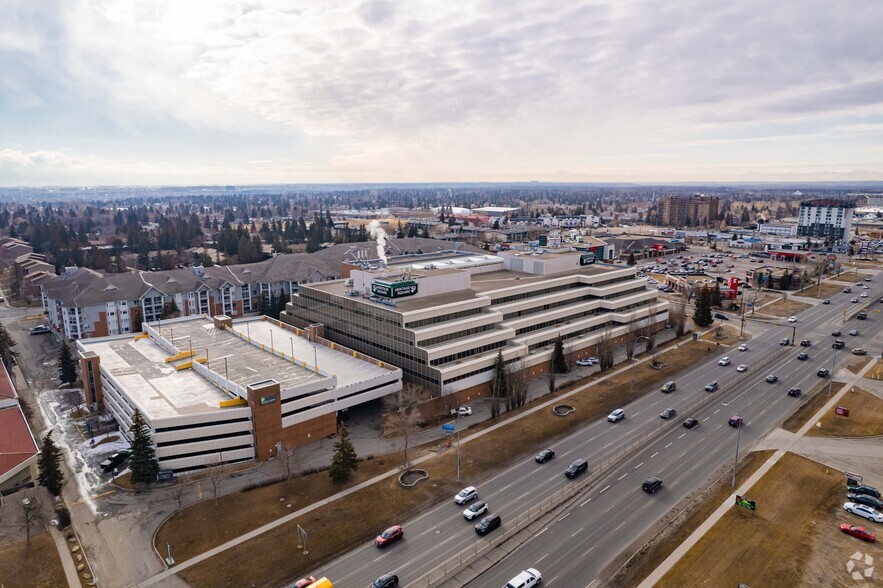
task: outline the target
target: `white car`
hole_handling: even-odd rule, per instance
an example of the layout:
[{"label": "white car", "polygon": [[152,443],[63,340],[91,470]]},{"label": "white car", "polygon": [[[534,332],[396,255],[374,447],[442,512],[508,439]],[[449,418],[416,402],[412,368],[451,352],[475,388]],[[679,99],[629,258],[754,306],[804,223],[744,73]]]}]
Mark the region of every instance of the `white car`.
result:
[{"label": "white car", "polygon": [[454,499],[455,503],[460,504],[464,504],[477,497],[477,488],[473,486],[465,488],[458,493]]},{"label": "white car", "polygon": [[869,297],[867,292],[862,292],[860,296],[860,297],[865,298]]},{"label": "white car", "polygon": [[738,348],[738,351],[743,352],[748,350],[748,348],[747,344],[742,343]]},{"label": "white car", "polygon": [[851,502],[847,502],[843,506],[844,509],[851,514],[855,514],[872,521],[879,523],[883,522],[883,514],[871,507],[866,505]]},{"label": "white car", "polygon": [[624,418],[624,409],[616,409],[608,415],[608,422],[616,422]]},{"label": "white car", "polygon": [[795,323],[797,320],[796,316],[791,316],[788,318],[788,322],[791,323]]},{"label": "white car", "polygon": [[463,511],[463,515],[467,520],[471,520],[477,516],[484,514],[488,511],[488,507],[485,501],[476,501],[465,510]]},{"label": "white car", "polygon": [[736,371],[741,373],[747,371],[748,367],[746,364],[741,364],[737,367]]},{"label": "white car", "polygon": [[457,408],[453,408],[449,411],[451,415],[466,416],[472,415],[472,408],[464,405]]},{"label": "white car", "polygon": [[528,568],[527,570],[523,571],[509,581],[504,588],[532,588],[539,585],[541,582],[541,574],[536,568]]},{"label": "white car", "polygon": [[726,357],[721,358],[718,363],[721,366],[725,366],[729,365],[731,361],[729,357],[725,356]]},{"label": "white car", "polygon": [[576,361],[576,364],[580,366],[593,366],[595,362],[593,358],[589,357],[591,358],[587,358],[581,359]]}]

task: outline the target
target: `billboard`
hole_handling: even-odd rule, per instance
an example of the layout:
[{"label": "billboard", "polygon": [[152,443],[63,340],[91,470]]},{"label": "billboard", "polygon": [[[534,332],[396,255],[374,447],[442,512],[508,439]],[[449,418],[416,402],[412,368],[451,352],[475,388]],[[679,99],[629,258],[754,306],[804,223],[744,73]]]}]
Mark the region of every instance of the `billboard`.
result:
[{"label": "billboard", "polygon": [[596,258],[594,253],[588,252],[589,253],[584,253],[580,256],[579,263],[580,266],[583,266],[595,263]]},{"label": "billboard", "polygon": [[386,298],[397,298],[405,296],[411,296],[416,294],[418,290],[418,286],[416,282],[412,280],[405,280],[407,281],[393,282],[374,281],[371,286],[372,294]]}]

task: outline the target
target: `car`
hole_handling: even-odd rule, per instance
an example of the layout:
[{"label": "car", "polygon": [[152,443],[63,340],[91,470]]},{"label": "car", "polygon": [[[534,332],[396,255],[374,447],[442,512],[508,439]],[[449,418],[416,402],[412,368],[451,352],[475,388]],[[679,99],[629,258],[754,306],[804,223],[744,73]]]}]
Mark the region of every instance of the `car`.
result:
[{"label": "car", "polygon": [[497,514],[487,514],[479,523],[475,525],[475,530],[478,535],[484,535],[501,526],[501,517]]},{"label": "car", "polygon": [[650,493],[655,493],[658,489],[662,487],[663,483],[661,479],[657,477],[651,477],[644,481],[642,488],[645,492]]},{"label": "car", "polygon": [[870,276],[866,276],[868,277],[865,277],[864,281],[866,282],[870,282],[872,281]]},{"label": "car", "polygon": [[399,525],[393,525],[385,530],[375,538],[375,544],[377,548],[382,548],[397,540],[401,539],[403,536],[403,528]]},{"label": "car", "polygon": [[868,298],[868,293],[864,292],[862,292],[860,296],[862,298]]},{"label": "car", "polygon": [[846,287],[841,291],[844,293],[851,293],[851,287]]},{"label": "car", "polygon": [[840,330],[836,330],[831,333],[832,336],[838,337],[842,335],[842,333]]},{"label": "car", "polygon": [[862,282],[858,282],[857,281],[856,286],[861,286],[863,285]]},{"label": "car", "polygon": [[746,364],[741,364],[737,367],[736,371],[741,373],[747,371],[748,367],[748,365]]},{"label": "car", "polygon": [[847,494],[847,499],[852,502],[869,506],[877,510],[883,510],[883,500],[874,497],[866,494],[857,494],[851,492]]},{"label": "car", "polygon": [[712,392],[717,390],[719,386],[717,381],[712,381],[707,384],[706,385],[704,389],[708,392]]},{"label": "car", "polygon": [[713,314],[714,318],[722,320],[729,320],[727,316],[725,314],[718,312]]},{"label": "car", "polygon": [[858,313],[857,312],[856,319],[859,320],[866,320],[867,318],[867,311],[863,310]]},{"label": "car", "polygon": [[32,335],[51,333],[51,328],[47,325],[38,325],[29,329],[29,334]]},{"label": "car", "polygon": [[730,364],[731,361],[729,357],[725,356],[719,360],[718,365],[722,366],[726,366]]},{"label": "car", "polygon": [[793,397],[799,397],[802,391],[800,388],[793,387],[788,390],[787,395]]},{"label": "car", "polygon": [[608,422],[616,422],[624,418],[624,409],[616,409],[608,415]]},{"label": "car", "polygon": [[862,285],[862,289],[866,290],[870,288],[866,285]]},{"label": "car", "polygon": [[541,574],[536,568],[529,568],[521,572],[509,581],[504,588],[531,588],[537,586],[541,583]]},{"label": "car", "polygon": [[101,468],[104,472],[110,472],[118,467],[128,459],[130,452],[127,450],[122,450],[114,453],[109,456],[99,464]]},{"label": "car", "polygon": [[666,420],[672,418],[677,415],[677,411],[673,408],[666,408],[660,415],[661,418]]},{"label": "car", "polygon": [[742,343],[738,348],[738,351],[743,352],[748,350],[748,348],[747,344]]},{"label": "car", "polygon": [[292,586],[292,588],[304,588],[316,582],[316,578],[313,576],[307,576],[295,582]]},{"label": "car", "polygon": [[848,489],[850,492],[858,494],[866,494],[874,497],[879,499],[881,497],[880,493],[876,488],[868,486],[862,485],[857,485],[855,486],[849,486]]},{"label": "car", "polygon": [[840,530],[845,533],[871,543],[875,542],[876,538],[875,534],[868,531],[862,527],[856,526],[845,523],[840,525]]},{"label": "car", "polygon": [[468,406],[461,406],[458,408],[452,408],[450,411],[450,415],[467,416],[472,415],[472,408]]},{"label": "car", "polygon": [[855,348],[850,352],[854,355],[860,356],[865,355],[867,355],[867,351],[865,349],[861,348]]},{"label": "car", "polygon": [[806,339],[805,340],[801,340],[800,345],[802,347],[810,347],[811,345],[811,341]]},{"label": "car", "polygon": [[454,501],[457,504],[464,504],[478,497],[477,488],[473,486],[470,486],[463,489],[455,496]]},{"label": "car", "polygon": [[786,346],[791,344],[790,338],[784,338],[780,340],[779,344],[782,346]]},{"label": "car", "polygon": [[828,305],[832,302],[828,299],[824,299],[826,300],[823,300],[822,304],[827,305]]},{"label": "car", "polygon": [[584,459],[577,459],[571,463],[569,467],[565,470],[565,476],[570,479],[573,479],[585,472],[588,472],[588,462]]},{"label": "car", "polygon": [[778,381],[778,377],[774,374],[769,374],[765,379],[766,382],[771,383],[775,383]]},{"label": "car", "polygon": [[807,353],[803,352],[799,354],[798,353],[797,359],[801,361],[807,360],[809,357]]},{"label": "car", "polygon": [[841,340],[835,340],[832,344],[832,348],[837,349],[841,349],[845,347],[845,342]]},{"label": "car", "polygon": [[742,423],[742,417],[738,416],[739,415],[734,415],[728,420],[728,424],[731,426],[736,427],[740,427]]},{"label": "car", "polygon": [[854,297],[853,297],[850,302],[853,303],[858,303],[858,298]]},{"label": "car", "polygon": [[673,392],[676,388],[676,383],[673,381],[668,381],[670,382],[666,382],[661,388],[662,393],[668,393]]},{"label": "car", "polygon": [[691,429],[695,427],[699,424],[698,420],[694,418],[688,418],[684,421],[683,426],[688,429]]},{"label": "car", "polygon": [[371,588],[396,588],[399,584],[399,580],[398,576],[394,573],[390,572],[379,577],[371,584]]},{"label": "car", "polygon": [[576,364],[580,366],[593,366],[595,362],[594,362],[593,358],[585,358],[576,361]]},{"label": "car", "polygon": [[883,522],[883,513],[882,513],[867,505],[850,502],[846,502],[843,506],[844,510],[852,514],[855,514],[872,521],[879,523]]},{"label": "car", "polygon": [[468,508],[463,511],[463,515],[467,520],[471,520],[477,516],[484,514],[488,511],[488,507],[486,502],[479,500],[470,505]]},{"label": "car", "polygon": [[792,315],[787,319],[789,323],[796,323],[797,321],[797,317]]},{"label": "car", "polygon": [[538,463],[544,463],[555,457],[555,451],[551,449],[545,449],[536,455],[535,460]]},{"label": "car", "polygon": [[817,372],[817,376],[820,377],[828,377],[830,371],[826,368],[820,368]]},{"label": "car", "polygon": [[849,333],[850,336],[857,336],[859,335],[859,331],[856,329],[852,329]]}]

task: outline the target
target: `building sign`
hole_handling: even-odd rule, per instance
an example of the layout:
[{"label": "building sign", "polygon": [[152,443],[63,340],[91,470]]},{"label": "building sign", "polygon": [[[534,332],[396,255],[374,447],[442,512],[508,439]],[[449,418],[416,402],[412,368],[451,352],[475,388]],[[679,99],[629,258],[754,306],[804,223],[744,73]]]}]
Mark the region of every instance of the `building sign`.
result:
[{"label": "building sign", "polygon": [[540,235],[538,238],[538,243],[540,247],[544,247],[548,245],[548,237],[545,235]]},{"label": "building sign", "polygon": [[276,402],[276,398],[277,398],[276,394],[270,394],[272,395],[260,396],[259,401],[261,406],[262,405],[266,405],[271,404]]},{"label": "building sign", "polygon": [[580,256],[579,265],[582,266],[593,264],[596,260],[595,254],[590,252],[588,253],[584,253]]},{"label": "building sign", "polygon": [[737,495],[735,504],[744,508],[751,510],[756,510],[756,502],[752,500],[749,500]]},{"label": "building sign", "polygon": [[371,286],[372,294],[387,298],[396,298],[406,296],[411,296],[416,294],[418,290],[418,284],[412,280],[391,283],[380,281],[374,281]]}]

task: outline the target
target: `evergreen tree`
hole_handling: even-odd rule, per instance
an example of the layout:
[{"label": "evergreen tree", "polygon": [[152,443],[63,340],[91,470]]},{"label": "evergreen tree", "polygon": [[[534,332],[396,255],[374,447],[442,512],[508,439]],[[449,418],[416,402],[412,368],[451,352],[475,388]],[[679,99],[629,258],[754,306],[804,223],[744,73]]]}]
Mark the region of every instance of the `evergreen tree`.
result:
[{"label": "evergreen tree", "polygon": [[132,484],[148,484],[154,482],[159,471],[159,467],[150,431],[139,410],[135,409],[130,430],[132,436],[130,461],[131,479]]},{"label": "evergreen tree", "polygon": [[76,365],[72,355],[71,350],[66,340],[64,340],[61,348],[59,360],[59,378],[61,382],[71,385],[75,383],[77,379]]},{"label": "evergreen tree", "polygon": [[628,265],[632,266],[636,264],[636,259],[634,253],[635,252],[630,252],[627,261],[627,265]]},{"label": "evergreen tree", "polygon": [[16,344],[15,340],[10,336],[4,325],[0,322],[0,358],[8,371],[11,371],[12,367],[17,365],[18,352],[13,349]]},{"label": "evergreen tree", "polygon": [[52,429],[43,438],[40,456],[38,460],[39,473],[38,480],[39,485],[43,486],[54,496],[59,496],[61,492],[64,479],[64,474],[60,467],[61,453],[59,449],[51,439]]},{"label": "evergreen tree", "polygon": [[707,288],[703,288],[699,293],[696,299],[696,303],[693,318],[694,323],[699,327],[705,327],[711,325],[713,321],[711,310],[711,294]]},{"label": "evergreen tree", "polygon": [[553,352],[551,369],[553,373],[560,374],[566,373],[568,370],[566,359],[564,353],[563,341],[560,335],[556,339]]},{"label": "evergreen tree", "polygon": [[330,476],[334,482],[341,483],[348,480],[352,471],[358,470],[358,459],[354,448],[349,438],[348,432],[345,426],[341,425],[338,432],[339,437],[334,444],[335,450],[329,472]]},{"label": "evergreen tree", "polygon": [[711,293],[711,305],[715,307],[720,307],[722,304],[722,295],[719,283],[716,283],[714,288]]}]

